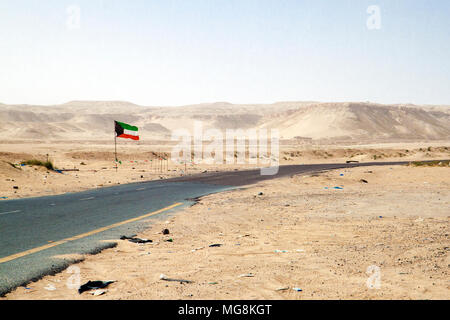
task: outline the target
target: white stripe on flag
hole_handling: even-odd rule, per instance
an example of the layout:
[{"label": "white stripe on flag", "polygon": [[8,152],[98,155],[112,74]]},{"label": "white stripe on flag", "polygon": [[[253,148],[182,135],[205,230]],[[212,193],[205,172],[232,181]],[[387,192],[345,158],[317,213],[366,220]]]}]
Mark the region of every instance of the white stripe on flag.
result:
[{"label": "white stripe on flag", "polygon": [[136,136],[138,136],[138,132],[137,131],[133,131],[125,129],[124,130],[124,134]]}]

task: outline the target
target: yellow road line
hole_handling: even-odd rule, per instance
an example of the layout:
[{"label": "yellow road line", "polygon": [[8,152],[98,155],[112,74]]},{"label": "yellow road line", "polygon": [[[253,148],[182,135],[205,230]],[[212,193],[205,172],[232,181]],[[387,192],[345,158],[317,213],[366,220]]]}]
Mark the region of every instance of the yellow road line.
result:
[{"label": "yellow road line", "polygon": [[38,247],[15,254],[2,258],[0,258],[0,264],[6,262],[28,255],[34,253],[71,241],[83,238],[92,235],[114,228],[128,223],[137,221],[141,219],[155,215],[171,209],[178,206],[183,203],[176,203],[169,206],[147,214],[134,218],[120,222],[104,227],[85,233],[58,241],[42,246]]}]

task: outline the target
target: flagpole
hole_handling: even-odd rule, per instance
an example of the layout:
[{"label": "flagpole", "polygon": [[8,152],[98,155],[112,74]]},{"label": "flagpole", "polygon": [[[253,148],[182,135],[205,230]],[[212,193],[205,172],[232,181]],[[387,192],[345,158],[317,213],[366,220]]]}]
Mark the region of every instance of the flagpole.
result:
[{"label": "flagpole", "polygon": [[116,171],[116,173],[118,168],[117,161],[117,154],[116,139],[117,135],[115,129],[114,130],[114,134],[115,150],[115,159]]}]

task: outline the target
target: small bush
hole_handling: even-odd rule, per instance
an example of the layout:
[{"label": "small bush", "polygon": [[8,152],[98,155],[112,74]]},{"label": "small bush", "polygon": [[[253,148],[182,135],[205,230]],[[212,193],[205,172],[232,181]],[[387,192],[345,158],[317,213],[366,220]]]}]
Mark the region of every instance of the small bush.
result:
[{"label": "small bush", "polygon": [[449,166],[449,160],[438,160],[434,161],[426,161],[428,162],[422,161],[414,161],[409,164],[412,166],[421,166],[438,167],[442,167]]},{"label": "small bush", "polygon": [[41,160],[31,159],[33,160],[22,161],[21,164],[24,164],[32,166],[33,165],[37,166],[41,166],[45,167],[49,170],[53,170],[55,169],[53,163],[50,161],[39,161]]}]

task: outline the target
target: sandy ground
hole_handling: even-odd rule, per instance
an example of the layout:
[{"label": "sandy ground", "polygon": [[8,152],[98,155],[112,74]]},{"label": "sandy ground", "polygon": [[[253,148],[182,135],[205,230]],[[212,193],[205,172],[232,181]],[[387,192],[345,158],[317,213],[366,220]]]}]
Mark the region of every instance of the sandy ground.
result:
[{"label": "sandy ground", "polygon": [[[86,256],[84,261],[74,265],[80,269],[80,283],[90,280],[116,280],[103,295],[94,296],[87,292],[80,295],[76,289],[66,286],[76,280],[75,274],[65,271],[19,288],[2,299],[450,299],[449,257],[450,179],[450,167],[381,167],[354,168],[304,176],[296,176],[268,181],[239,190],[230,191],[204,197],[198,204],[179,212],[167,221],[157,222],[139,236],[154,240],[151,244],[137,244],[119,239],[118,246],[93,256]],[[168,282],[160,279],[161,273],[171,278],[190,280],[194,283]],[[167,236],[160,233],[165,227],[171,231]],[[221,244],[221,247],[208,247],[212,244]],[[380,287],[370,289],[368,283]],[[173,242],[163,241],[172,238]]]},{"label": "sandy ground", "polygon": [[[161,163],[158,159],[160,154],[169,158],[171,147],[160,145],[143,145],[128,143],[118,145],[118,157],[121,161],[116,172],[114,158],[114,145],[101,144],[59,143],[50,144],[46,143],[5,143],[0,145],[0,201],[9,199],[58,194],[68,192],[72,192],[126,183],[168,178],[205,172],[255,168],[255,164],[229,164],[223,165],[217,164],[209,165],[192,162],[186,164],[178,164],[171,161]],[[423,143],[368,145],[359,146],[281,145],[280,164],[340,163],[350,160],[363,162],[374,161],[405,161],[439,159],[450,159],[450,142],[430,142]],[[75,169],[79,171],[65,171],[60,173],[35,166],[19,166],[20,162],[25,160],[36,159],[43,161],[47,160],[47,153],[49,158],[58,169]]]}]

